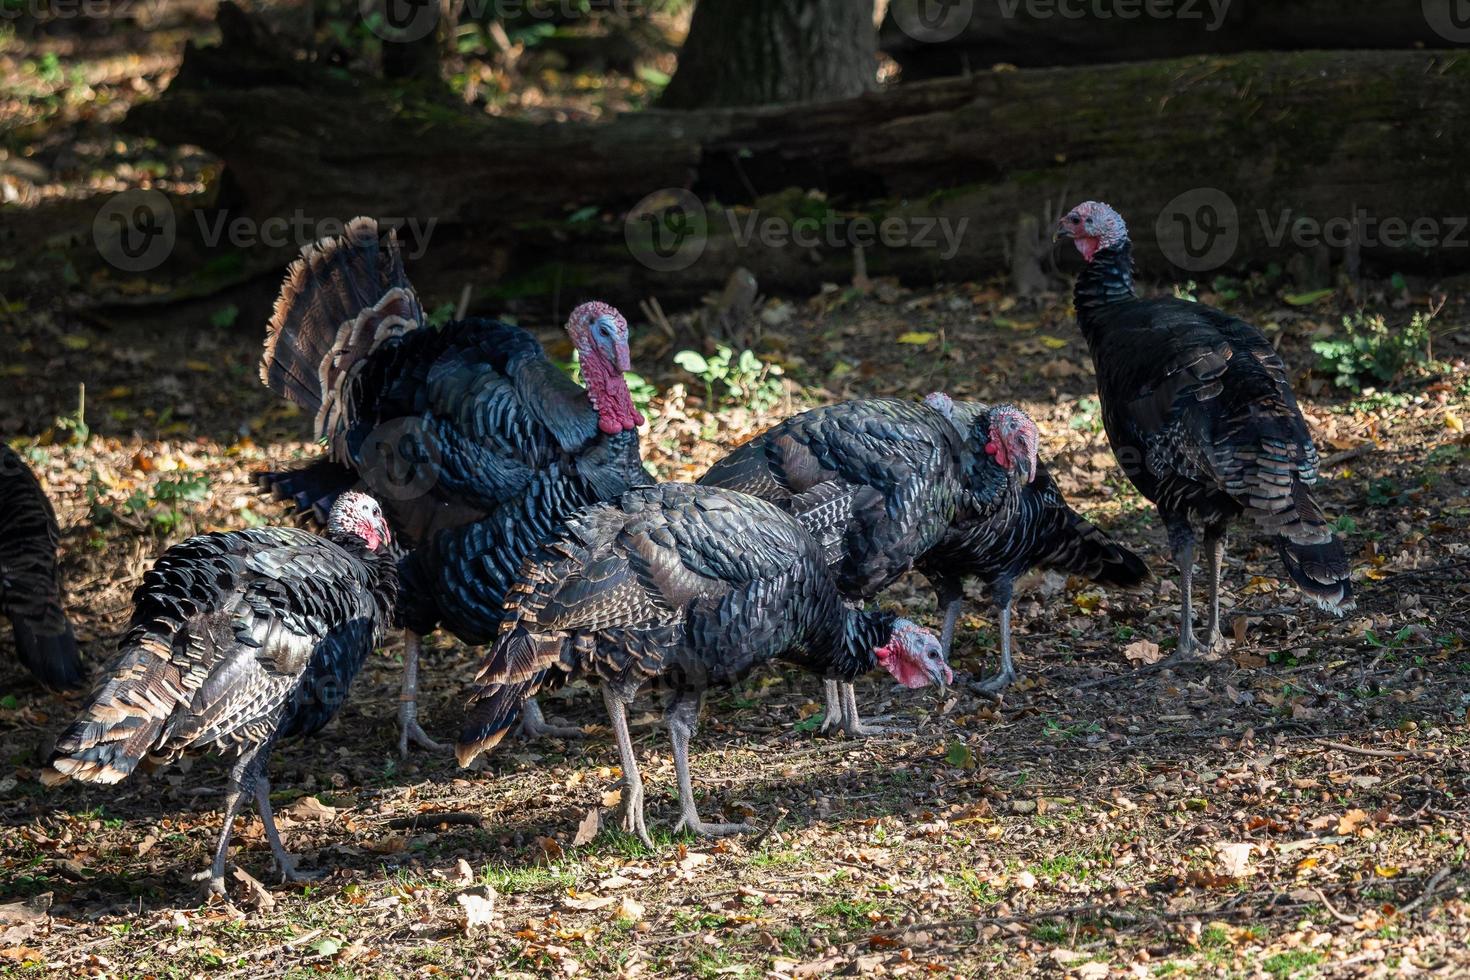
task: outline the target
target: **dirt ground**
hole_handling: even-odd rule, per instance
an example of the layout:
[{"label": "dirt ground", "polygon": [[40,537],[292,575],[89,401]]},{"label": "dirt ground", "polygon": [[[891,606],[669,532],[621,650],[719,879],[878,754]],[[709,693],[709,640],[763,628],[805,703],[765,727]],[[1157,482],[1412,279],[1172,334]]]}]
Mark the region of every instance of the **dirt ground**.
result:
[{"label": "dirt ground", "polygon": [[[748,343],[785,372],[783,396],[767,411],[706,403],[705,387],[672,361],[695,337],[690,314],[674,316],[672,336],[632,309],[635,368],[655,390],[644,451],[664,479],[691,479],[723,451],[792,409],[864,393],[917,397],[931,390],[1022,405],[1042,426],[1045,456],[1072,503],[1147,558],[1156,578],[1135,593],[1037,574],[1018,593],[1018,683],[998,705],[956,687],[947,701],[868,680],[858,697],[895,731],[859,742],[817,736],[819,683],[795,673],[767,672],[709,703],[692,758],[703,817],[749,815],[761,833],[717,842],[668,835],[676,811],[672,759],[653,698],[634,712],[656,848],[609,828],[620,772],[598,699],[581,689],[547,701],[548,713],[587,726],[585,740],[506,743],[474,773],[422,753],[401,761],[395,749],[400,640],[370,660],[340,717],[317,738],[279,747],[271,772],[286,845],[326,876],[312,885],[276,885],[260,820],[239,820],[232,902],[201,906],[190,876],[205,865],[220,828],[223,767],[204,758],[117,787],[42,789],[36,773],[78,704],[48,695],[17,670],[7,633],[0,648],[0,975],[73,977],[755,976],[897,975],[1258,977],[1468,975],[1470,796],[1470,440],[1470,283],[1344,284],[1315,299],[1262,274],[1197,293],[1258,323],[1280,342],[1325,459],[1320,495],[1354,554],[1358,610],[1336,621],[1300,604],[1272,551],[1241,527],[1226,565],[1227,649],[1210,667],[1169,674],[1147,664],[1173,645],[1179,596],[1154,513],[1119,475],[1100,430],[1090,366],[1063,293],[1022,301],[987,283],[911,292],[887,284],[768,303]],[[0,256],[0,271],[29,286],[0,296],[0,433],[31,458],[60,514],[70,611],[90,663],[105,663],[127,619],[130,593],[155,555],[191,533],[284,519],[253,487],[252,472],[313,454],[306,421],[259,386],[255,370],[272,283],[155,312],[88,309],[46,221],[73,222],[63,203],[143,183],[185,193],[203,186],[212,165],[188,150],[152,147],[112,132],[127,105],[167,85],[183,36],[208,36],[208,4],[184,4],[142,44],[126,31],[47,44],[47,57],[0,38],[0,120],[12,124],[0,170],[6,221],[37,221],[46,253]],[[1381,392],[1334,389],[1309,346],[1361,309],[1399,328],[1439,290],[1449,298],[1433,324],[1435,364]],[[427,651],[423,720],[441,738],[454,732],[476,653],[440,636]],[[596,115],[578,78],[495,69],[482,82],[511,93],[492,110]],[[956,640],[955,669],[978,675],[995,669],[996,615],[977,591]],[[883,600],[934,626],[933,596],[916,575]],[[559,357],[568,352],[553,324],[531,323]],[[615,97],[635,106],[647,93],[625,84]]]},{"label": "dirt ground", "polygon": [[[75,706],[41,692],[1,656],[0,887],[11,899],[49,894],[49,914],[4,942],[0,970],[117,976],[243,975],[813,976],[844,972],[912,974],[1295,976],[1465,971],[1470,668],[1463,646],[1470,600],[1470,447],[1459,432],[1470,388],[1458,300],[1436,320],[1443,370],[1393,393],[1346,398],[1303,369],[1304,406],[1328,458],[1321,492],[1354,551],[1359,610],[1335,621],[1300,605],[1270,551],[1242,529],[1227,561],[1230,649],[1205,671],[1153,672],[1149,643],[1172,644],[1179,596],[1153,513],[1119,476],[1098,430],[1086,354],[1060,298],[1020,304],[997,289],[967,286],[928,292],[833,293],[796,305],[772,301],[758,347],[785,367],[789,406],[864,393],[920,394],[932,389],[1021,404],[1043,426],[1045,455],[1073,504],[1146,556],[1157,578],[1136,594],[1035,575],[1017,603],[1020,682],[998,706],[956,689],[948,701],[870,681],[859,688],[867,712],[891,716],[894,733],[858,742],[816,736],[819,684],[795,674],[766,673],[709,705],[693,763],[705,815],[749,813],[762,834],[717,842],[659,836],[654,851],[601,824],[617,801],[617,758],[596,698],[580,690],[547,703],[550,713],[588,726],[586,740],[510,743],[473,774],[421,753],[404,762],[395,754],[398,641],[365,669],[342,716],[315,740],[280,747],[272,769],[287,845],[328,876],[311,886],[275,886],[259,819],[240,820],[236,860],[267,889],[236,881],[236,905],[199,906],[189,875],[206,864],[218,827],[222,767],[205,759],[115,788],[41,789],[35,772]],[[158,550],[194,531],[280,519],[250,486],[253,470],[306,455],[305,421],[255,383],[258,323],[186,329],[102,328],[31,310],[7,326],[8,374],[23,386],[0,403],[0,420],[30,452],[61,514],[72,611],[89,658],[103,661],[123,626],[131,589]],[[657,389],[646,452],[664,478],[684,478],[788,409],[704,411],[703,386],[672,364],[670,339],[638,324],[634,364]],[[427,657],[426,725],[452,733],[475,653],[439,638]],[[1298,309],[1271,299],[1230,304],[1277,329],[1290,364],[1311,365],[1303,340],[1340,319],[1347,296]],[[667,827],[675,812],[671,757],[653,700],[635,713],[653,820]],[[995,615],[978,593],[961,625],[954,666],[972,674],[994,669]],[[933,599],[917,575],[884,599],[934,623]],[[77,382],[86,380],[86,440],[50,419],[74,414]]]}]

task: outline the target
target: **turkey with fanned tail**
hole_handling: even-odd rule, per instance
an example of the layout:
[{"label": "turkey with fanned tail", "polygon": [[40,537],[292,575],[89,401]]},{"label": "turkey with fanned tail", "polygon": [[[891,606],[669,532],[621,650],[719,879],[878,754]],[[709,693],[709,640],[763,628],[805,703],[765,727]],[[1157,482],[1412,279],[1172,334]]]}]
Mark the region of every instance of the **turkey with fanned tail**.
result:
[{"label": "turkey with fanned tail", "polygon": [[[616,309],[597,302],[575,308],[567,324],[587,387],[578,386],[550,360],[534,337],[517,326],[477,318],[432,327],[405,274],[394,234],[381,242],[376,222],[362,217],[348,224],[345,236],[308,246],[287,275],[269,327],[260,376],[269,387],[313,414],[316,436],[326,443],[328,458],[299,470],[263,475],[264,485],[320,518],[339,492],[360,485],[382,500],[393,529],[410,552],[403,561],[400,622],[408,631],[400,712],[400,751],[410,742],[438,749],[416,720],[419,638],[441,627],[470,645],[489,642],[496,634],[504,596],[524,556],[574,510],[652,482],[641,461],[637,428],[642,422],[622,373],[629,369],[628,326]],[[576,734],[577,730],[546,726],[534,704],[528,705],[522,727],[530,733]]]}]

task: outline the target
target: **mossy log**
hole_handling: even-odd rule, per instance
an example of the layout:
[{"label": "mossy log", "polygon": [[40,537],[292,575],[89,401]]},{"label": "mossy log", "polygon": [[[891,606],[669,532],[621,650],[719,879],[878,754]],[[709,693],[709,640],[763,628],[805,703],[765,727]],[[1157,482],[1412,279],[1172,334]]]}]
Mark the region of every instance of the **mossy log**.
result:
[{"label": "mossy log", "polygon": [[[485,299],[524,296],[555,302],[594,292],[624,303],[655,293],[670,303],[719,288],[736,263],[752,269],[766,290],[801,293],[853,275],[853,243],[862,238],[868,273],[916,282],[966,280],[1015,269],[1017,255],[1042,250],[1054,209],[1087,198],[1108,199],[1130,219],[1145,275],[1183,279],[1209,270],[1171,264],[1188,229],[1173,212],[1198,215],[1201,188],[1225,188],[1236,213],[1236,246],[1216,264],[1229,268],[1288,259],[1313,245],[1292,228],[1360,212],[1371,225],[1339,251],[1392,270],[1470,270],[1470,247],[1442,247],[1378,240],[1372,222],[1429,219],[1447,239],[1456,216],[1470,214],[1470,177],[1461,166],[1470,123],[1470,59],[1425,51],[1256,54],[1080,68],[1001,71],[900,87],[843,101],[794,107],[685,113],[654,110],[599,123],[507,121],[418,97],[412,92],[282,59],[277,46],[228,25],[223,46],[189,50],[179,77],[159,101],[134,109],[128,126],[168,142],[197,144],[223,157],[226,175],[214,206],[256,223],[273,214],[332,220],[360,213],[435,222],[419,275],[475,284]],[[680,269],[627,243],[625,217],[647,194],[684,188],[710,203],[703,251]],[[241,267],[253,269],[284,261],[291,250],[255,248]],[[675,245],[699,224],[662,227]]]},{"label": "mossy log", "polygon": [[985,71],[1000,63],[1026,68],[1085,65],[1255,51],[1461,49],[1470,44],[1470,28],[1451,19],[1452,0],[1434,0],[1430,3],[1386,3],[1378,0],[1052,0],[891,0],[880,31],[880,47],[901,65],[904,80],[913,81]]}]

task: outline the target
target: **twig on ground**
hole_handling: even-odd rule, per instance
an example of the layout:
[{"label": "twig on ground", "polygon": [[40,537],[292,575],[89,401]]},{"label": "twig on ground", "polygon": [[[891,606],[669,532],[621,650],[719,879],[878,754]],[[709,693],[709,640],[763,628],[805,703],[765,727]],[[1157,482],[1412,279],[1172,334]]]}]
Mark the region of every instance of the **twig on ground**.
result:
[{"label": "twig on ground", "polygon": [[1324,748],[1332,749],[1352,754],[1381,758],[1408,758],[1431,759],[1437,757],[1432,753],[1428,753],[1417,750],[1405,749],[1397,750],[1372,748],[1355,746],[1345,743],[1323,739],[1321,743]]},{"label": "twig on ground", "polygon": [[1333,918],[1340,922],[1352,925],[1357,923],[1358,917],[1345,914],[1338,910],[1326,896],[1324,892],[1319,888],[1313,888],[1312,890],[1317,896],[1324,907]]},{"label": "twig on ground", "polygon": [[482,827],[485,819],[479,813],[471,811],[440,811],[415,814],[410,816],[394,818],[386,822],[389,829],[415,829],[443,824]]},{"label": "twig on ground", "polygon": [[1420,906],[1433,896],[1443,881],[1452,872],[1452,866],[1444,866],[1432,876],[1419,896],[1407,904],[1402,906],[1397,910],[1399,914],[1407,914]]},{"label": "twig on ground", "polygon": [[769,836],[776,826],[778,822],[786,816],[789,812],[789,808],[781,807],[772,818],[768,821],[766,825],[749,843],[749,848],[753,850],[759,847],[762,842]]}]

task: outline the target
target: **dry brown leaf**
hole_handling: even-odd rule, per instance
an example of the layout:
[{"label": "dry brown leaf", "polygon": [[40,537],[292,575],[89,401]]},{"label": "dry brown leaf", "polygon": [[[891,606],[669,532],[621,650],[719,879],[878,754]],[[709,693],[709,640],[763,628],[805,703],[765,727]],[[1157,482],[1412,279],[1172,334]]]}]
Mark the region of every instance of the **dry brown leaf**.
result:
[{"label": "dry brown leaf", "polygon": [[562,898],[562,905],[567,908],[582,911],[592,911],[604,908],[614,904],[619,900],[615,897],[572,892]]},{"label": "dry brown leaf", "polygon": [[274,899],[262,883],[252,876],[242,868],[236,867],[232,875],[245,889],[244,905],[253,910],[264,912],[271,911],[275,905]]},{"label": "dry brown leaf", "polygon": [[492,886],[487,884],[460,892],[456,896],[456,901],[465,912],[465,922],[464,927],[467,932],[490,925],[494,918],[497,893]]},{"label": "dry brown leaf", "polygon": [[1124,648],[1123,653],[1128,660],[1146,665],[1150,665],[1158,662],[1164,657],[1158,644],[1145,639],[1141,639],[1129,644]]},{"label": "dry brown leaf", "polygon": [[633,898],[625,896],[618,905],[618,919],[634,922],[638,922],[642,920],[644,913],[644,906]]},{"label": "dry brown leaf", "polygon": [[1339,819],[1336,828],[1338,834],[1349,835],[1357,833],[1370,819],[1366,811],[1357,808],[1346,811]]},{"label": "dry brown leaf", "polygon": [[1231,878],[1238,879],[1248,877],[1252,872],[1250,861],[1256,849],[1256,845],[1249,842],[1232,842],[1215,845],[1216,860],[1223,874]]},{"label": "dry brown leaf", "polygon": [[583,846],[595,839],[600,829],[600,811],[596,808],[591,808],[580,823],[572,842],[574,846]]},{"label": "dry brown leaf", "polygon": [[320,823],[326,823],[335,819],[339,812],[337,808],[324,804],[314,796],[305,796],[299,799],[284,811],[287,816],[299,821],[310,821]]}]

